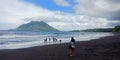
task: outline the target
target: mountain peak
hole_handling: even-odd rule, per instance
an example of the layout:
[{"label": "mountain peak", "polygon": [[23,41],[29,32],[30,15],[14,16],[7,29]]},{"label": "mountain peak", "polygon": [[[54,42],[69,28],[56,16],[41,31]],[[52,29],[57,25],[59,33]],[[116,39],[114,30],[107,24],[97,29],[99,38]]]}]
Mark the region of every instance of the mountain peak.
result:
[{"label": "mountain peak", "polygon": [[41,24],[45,24],[49,25],[43,21],[32,21],[28,23],[31,24],[38,24],[36,23]]},{"label": "mountain peak", "polygon": [[24,24],[18,27],[16,30],[29,31],[58,31],[58,30],[50,26],[46,23],[44,21],[38,22],[40,21],[32,21],[26,24]]},{"label": "mountain peak", "polygon": [[31,21],[28,23],[41,23],[39,22],[44,23],[46,22],[43,21]]}]

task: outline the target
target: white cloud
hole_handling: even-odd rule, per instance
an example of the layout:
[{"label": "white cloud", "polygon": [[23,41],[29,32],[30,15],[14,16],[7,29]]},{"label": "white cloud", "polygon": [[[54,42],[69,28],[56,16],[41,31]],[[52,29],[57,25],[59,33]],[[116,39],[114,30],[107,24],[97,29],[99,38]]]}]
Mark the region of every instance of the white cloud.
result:
[{"label": "white cloud", "polygon": [[[90,16],[99,17],[111,19],[120,19],[119,16],[120,18],[120,1],[116,0],[76,0],[76,1],[78,4],[77,3],[75,7],[74,5],[74,8],[77,14],[89,15]],[[119,2],[114,2],[117,1]],[[118,17],[115,17],[116,16]]]},{"label": "white cloud", "polygon": [[29,18],[33,17],[38,16],[42,13],[43,14],[49,12],[47,10],[40,7],[38,7],[32,4],[25,2],[21,0],[0,0],[0,23],[3,23],[1,24],[0,25],[6,24],[7,22],[7,25],[2,27],[7,28],[8,28],[9,25],[14,26],[10,28],[13,28],[20,26],[19,25],[25,22],[25,21],[22,19]]},{"label": "white cloud", "polygon": [[[28,19],[30,21],[34,21],[32,20],[37,21],[43,21],[43,20],[49,24],[50,25],[60,30],[77,30],[88,29],[97,28],[101,28],[102,27],[103,28],[114,27],[109,25],[111,23],[113,23],[113,21],[105,19],[106,18],[98,18],[92,17],[81,15],[77,15],[73,14],[75,15],[70,14],[60,13],[53,12],[53,14],[50,14],[50,16],[47,15],[43,16],[36,17]],[[115,20],[114,24],[116,22]]]},{"label": "white cloud", "polygon": [[[109,27],[113,27],[108,25],[111,23],[113,23],[112,21],[108,20],[105,18],[99,18],[91,17],[83,15],[73,14],[69,14],[58,11],[50,11],[46,9],[39,7],[30,3],[28,3],[22,0],[0,0],[0,26],[1,28],[0,29],[12,29],[16,28],[20,25],[25,23],[29,21],[44,21],[51,25],[52,26],[60,30],[78,30],[90,28],[99,28],[103,27],[104,28]],[[114,23],[116,23],[115,21]]]},{"label": "white cloud", "polygon": [[65,7],[71,6],[71,4],[66,0],[53,0],[57,5]]}]

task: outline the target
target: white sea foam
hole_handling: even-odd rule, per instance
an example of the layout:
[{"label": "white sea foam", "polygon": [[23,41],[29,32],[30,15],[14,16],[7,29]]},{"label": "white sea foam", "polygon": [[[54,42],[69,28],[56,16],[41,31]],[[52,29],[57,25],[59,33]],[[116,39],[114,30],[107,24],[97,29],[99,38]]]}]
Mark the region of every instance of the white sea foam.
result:
[{"label": "white sea foam", "polygon": [[[97,39],[101,37],[113,35],[110,33],[98,33],[100,32],[96,33],[98,32],[94,33],[88,33],[82,32],[84,33],[80,33],[76,32],[78,33],[62,33],[58,34],[60,33],[56,34],[54,34],[48,33],[50,34],[45,34],[31,35],[26,35],[14,34],[8,35],[10,34],[6,35],[1,35],[0,38],[0,49],[13,49],[26,48],[30,47],[39,46],[51,44],[58,44],[59,42],[60,41],[56,42],[53,43],[52,38],[55,37],[59,40],[62,40],[62,43],[65,43],[70,41],[71,37],[74,37],[76,41],[86,41],[92,39]],[[47,37],[48,41],[47,43],[44,43],[44,39],[46,39]],[[51,38],[51,41],[49,41],[49,38]]]},{"label": "white sea foam", "polygon": [[40,37],[47,36],[45,35],[20,35],[14,34],[12,35],[4,35],[0,36],[0,38],[4,39],[15,38],[27,38],[30,37],[28,38]]}]

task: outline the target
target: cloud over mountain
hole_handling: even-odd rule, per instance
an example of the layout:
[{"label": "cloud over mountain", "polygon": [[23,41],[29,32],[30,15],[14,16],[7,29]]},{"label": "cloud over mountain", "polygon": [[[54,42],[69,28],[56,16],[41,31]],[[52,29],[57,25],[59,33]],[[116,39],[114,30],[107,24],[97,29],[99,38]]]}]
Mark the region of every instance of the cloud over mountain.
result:
[{"label": "cloud over mountain", "polygon": [[[47,23],[55,28],[59,29],[60,30],[78,30],[92,28],[101,28],[113,27],[117,24],[118,25],[120,19],[119,18],[120,9],[119,0],[74,0],[78,3],[72,7],[77,12],[75,13],[67,13],[60,11],[52,11],[44,7],[38,6],[34,4],[27,2],[23,0],[0,0],[0,27],[1,27],[0,29],[11,29],[16,28],[20,25],[30,21],[43,21]],[[67,7],[71,5],[67,0],[58,0],[60,1],[62,1],[59,3],[60,5],[58,5],[64,7],[67,6]],[[51,0],[54,1],[55,4],[55,2],[55,0]],[[56,1],[57,2],[59,1],[57,0]],[[61,2],[65,2],[63,3],[61,3]],[[60,4],[64,4],[62,5]]]}]

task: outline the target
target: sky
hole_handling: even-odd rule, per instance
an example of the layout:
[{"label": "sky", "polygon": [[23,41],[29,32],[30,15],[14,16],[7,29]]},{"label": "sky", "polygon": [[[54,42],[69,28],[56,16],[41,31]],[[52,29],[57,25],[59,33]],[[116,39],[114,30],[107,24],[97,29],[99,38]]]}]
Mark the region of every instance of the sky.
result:
[{"label": "sky", "polygon": [[25,24],[31,21],[43,21],[50,25],[51,26],[57,29],[62,31],[77,30],[89,29],[100,28],[111,28],[117,25],[120,25],[120,0],[0,0],[0,30],[16,29],[19,26],[23,24]]}]

